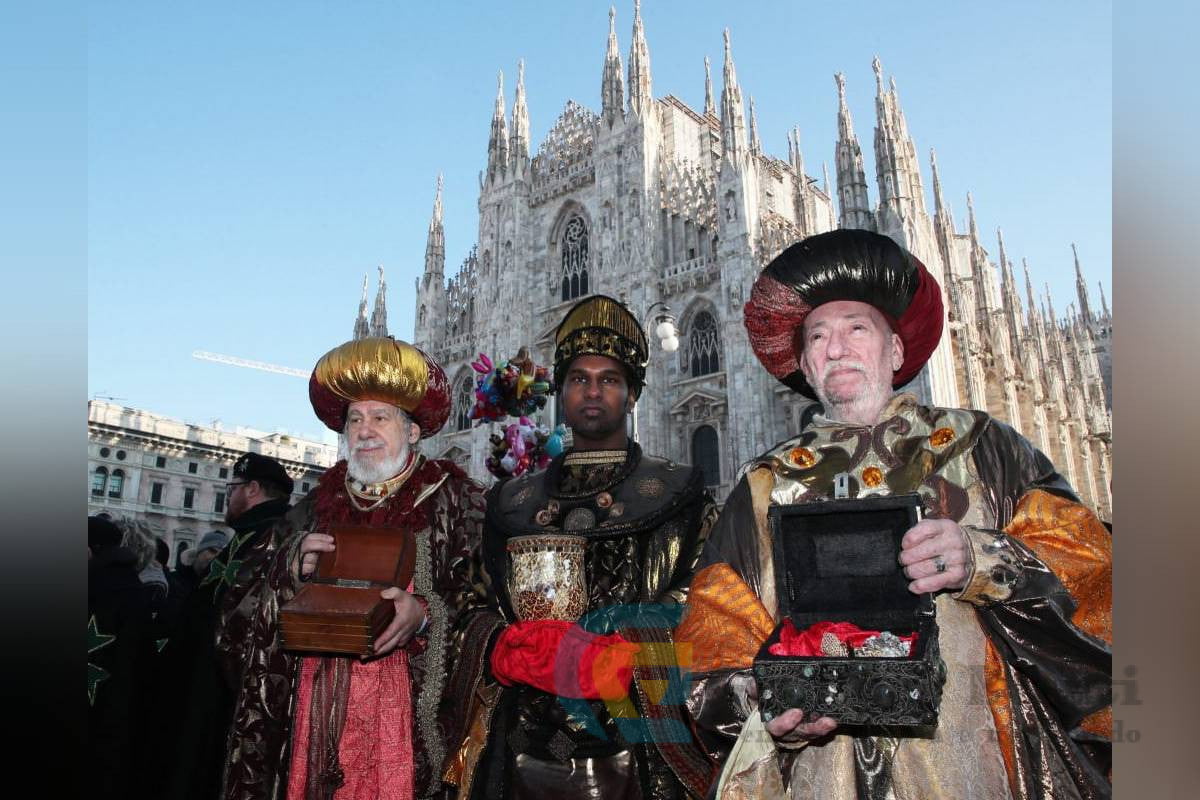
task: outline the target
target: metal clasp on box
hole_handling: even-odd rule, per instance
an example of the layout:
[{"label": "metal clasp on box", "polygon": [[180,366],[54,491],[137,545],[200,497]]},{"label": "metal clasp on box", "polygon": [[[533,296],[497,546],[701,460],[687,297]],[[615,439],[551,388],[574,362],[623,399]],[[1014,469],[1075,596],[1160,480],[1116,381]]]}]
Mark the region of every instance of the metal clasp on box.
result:
[{"label": "metal clasp on box", "polygon": [[834,499],[849,499],[849,488],[850,474],[847,472],[842,472],[834,475]]}]

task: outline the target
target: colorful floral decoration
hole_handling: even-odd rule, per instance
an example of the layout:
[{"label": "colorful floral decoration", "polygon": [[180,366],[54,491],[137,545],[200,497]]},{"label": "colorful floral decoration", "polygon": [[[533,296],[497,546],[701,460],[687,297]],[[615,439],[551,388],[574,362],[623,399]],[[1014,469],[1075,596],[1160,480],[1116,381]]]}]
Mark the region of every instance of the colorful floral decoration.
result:
[{"label": "colorful floral decoration", "polygon": [[531,468],[541,469],[547,466],[552,458],[562,452],[565,428],[561,425],[553,430],[533,422],[528,418],[545,407],[552,387],[547,368],[533,363],[525,348],[521,348],[516,358],[495,363],[483,353],[471,365],[476,373],[475,405],[470,412],[470,419],[495,423],[509,417],[518,419],[503,428],[502,434],[491,434],[492,454],[486,459],[486,467],[495,476],[502,479],[519,476]]}]

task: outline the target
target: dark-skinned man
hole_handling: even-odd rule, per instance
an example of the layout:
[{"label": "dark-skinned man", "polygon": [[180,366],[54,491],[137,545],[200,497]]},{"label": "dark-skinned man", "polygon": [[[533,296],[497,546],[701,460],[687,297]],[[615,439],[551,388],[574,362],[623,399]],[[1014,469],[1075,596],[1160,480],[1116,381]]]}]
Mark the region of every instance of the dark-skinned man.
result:
[{"label": "dark-skinned man", "polygon": [[[682,698],[645,690],[670,683],[671,619],[678,619],[694,564],[716,512],[699,470],[647,455],[626,435],[626,423],[643,388],[648,352],[646,337],[635,317],[620,302],[605,296],[592,296],[571,308],[557,330],[553,373],[574,445],[543,470],[499,483],[489,493],[484,540],[476,561],[477,608],[463,618],[459,674],[450,687],[450,698],[465,710],[463,742],[447,773],[465,798],[621,797],[626,798],[678,798],[704,793],[714,773],[711,761],[691,735]],[[521,618],[515,608],[509,542],[528,536],[582,536],[586,610],[580,619]]]}]

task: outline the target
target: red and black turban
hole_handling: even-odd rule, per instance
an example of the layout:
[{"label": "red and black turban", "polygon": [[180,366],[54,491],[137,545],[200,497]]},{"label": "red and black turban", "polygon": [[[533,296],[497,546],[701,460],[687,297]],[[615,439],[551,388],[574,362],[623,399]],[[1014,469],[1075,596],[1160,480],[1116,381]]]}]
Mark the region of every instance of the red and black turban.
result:
[{"label": "red and black turban", "polygon": [[832,301],[845,300],[867,303],[882,312],[904,345],[904,361],[893,377],[893,389],[905,385],[919,373],[940,341],[944,317],[940,286],[919,260],[888,237],[865,230],[841,229],[809,237],[788,247],[765,268],[756,281],[744,310],[744,323],[753,352],[768,371],[787,386],[812,399],[816,396],[801,371],[799,362],[803,341],[795,335],[809,313],[816,307]]}]

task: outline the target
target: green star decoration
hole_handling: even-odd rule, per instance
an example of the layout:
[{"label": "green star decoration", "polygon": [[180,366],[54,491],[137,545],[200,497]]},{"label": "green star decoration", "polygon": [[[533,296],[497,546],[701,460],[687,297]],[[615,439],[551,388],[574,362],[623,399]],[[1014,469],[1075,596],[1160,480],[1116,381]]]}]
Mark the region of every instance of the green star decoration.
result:
[{"label": "green star decoration", "polygon": [[219,583],[218,591],[224,586],[232,587],[235,583],[237,575],[245,560],[233,558],[250,533],[240,536],[235,537],[228,551],[230,555],[227,562],[223,562],[218,558],[214,558],[210,565],[208,574],[200,584],[204,585],[215,582]]},{"label": "green star decoration", "polygon": [[[117,636],[102,634],[98,629],[95,616],[93,615],[89,618],[88,627],[88,655],[114,642]],[[88,689],[89,705],[93,705],[99,683],[109,677],[110,673],[102,668],[89,662],[87,665],[88,669]]]}]

